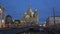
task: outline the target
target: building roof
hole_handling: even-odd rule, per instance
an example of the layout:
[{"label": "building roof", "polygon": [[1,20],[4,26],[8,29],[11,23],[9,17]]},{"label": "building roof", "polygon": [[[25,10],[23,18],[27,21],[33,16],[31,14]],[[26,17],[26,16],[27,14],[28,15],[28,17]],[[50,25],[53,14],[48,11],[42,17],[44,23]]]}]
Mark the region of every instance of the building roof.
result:
[{"label": "building roof", "polygon": [[2,10],[6,10],[5,9],[1,4],[0,7]]}]

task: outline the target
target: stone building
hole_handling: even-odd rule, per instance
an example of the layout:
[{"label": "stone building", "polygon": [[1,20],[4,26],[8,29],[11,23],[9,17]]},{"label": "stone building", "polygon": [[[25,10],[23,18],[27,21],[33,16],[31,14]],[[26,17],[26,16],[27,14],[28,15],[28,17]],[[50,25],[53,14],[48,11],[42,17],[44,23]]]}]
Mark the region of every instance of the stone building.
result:
[{"label": "stone building", "polygon": [[47,20],[46,21],[46,26],[50,28],[54,28],[52,27],[56,28],[54,27],[59,28],[60,28],[59,25],[60,27],[60,16],[55,16],[55,19],[52,15],[50,18],[49,16]]},{"label": "stone building", "polygon": [[38,24],[38,18],[37,13],[38,15],[37,10],[36,8],[34,11],[34,13],[31,8],[28,8],[27,12],[25,12],[21,20],[19,21],[22,23],[28,25],[34,24]]},{"label": "stone building", "polygon": [[5,27],[5,8],[1,6],[0,7],[0,28]]},{"label": "stone building", "polygon": [[5,19],[5,24],[10,24],[8,23],[13,24],[13,21],[11,16],[9,15],[7,15]]},{"label": "stone building", "polygon": [[5,19],[5,27],[7,28],[11,27],[12,24],[14,24],[11,16],[9,15],[7,15]]}]

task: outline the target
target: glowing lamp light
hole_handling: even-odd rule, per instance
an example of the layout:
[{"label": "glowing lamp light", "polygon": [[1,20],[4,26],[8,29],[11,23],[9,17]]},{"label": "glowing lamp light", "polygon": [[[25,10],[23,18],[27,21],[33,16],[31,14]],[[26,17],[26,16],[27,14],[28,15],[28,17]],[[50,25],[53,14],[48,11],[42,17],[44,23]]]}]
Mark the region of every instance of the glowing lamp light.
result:
[{"label": "glowing lamp light", "polygon": [[3,23],[6,21],[2,20],[2,24]]},{"label": "glowing lamp light", "polygon": [[45,23],[43,26],[45,27]]},{"label": "glowing lamp light", "polygon": [[14,23],[14,20],[13,21]]},{"label": "glowing lamp light", "polygon": [[0,10],[1,12],[1,7]]},{"label": "glowing lamp light", "polygon": [[0,7],[0,12],[1,14],[2,10]]}]

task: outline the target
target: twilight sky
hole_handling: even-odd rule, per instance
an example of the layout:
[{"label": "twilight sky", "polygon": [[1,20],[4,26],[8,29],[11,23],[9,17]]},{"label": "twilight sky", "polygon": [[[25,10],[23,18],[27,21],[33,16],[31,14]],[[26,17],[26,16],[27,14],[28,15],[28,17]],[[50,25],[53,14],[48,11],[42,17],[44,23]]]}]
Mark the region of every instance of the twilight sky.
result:
[{"label": "twilight sky", "polygon": [[33,12],[35,7],[36,8],[38,9],[38,13],[39,21],[41,24],[44,23],[48,16],[52,16],[53,14],[53,9],[54,7],[55,14],[58,15],[59,15],[60,11],[60,0],[0,0],[0,4],[4,6],[6,10],[5,10],[7,15],[11,15],[13,19],[18,19],[22,18],[24,11],[25,13],[28,9],[28,7],[29,3]]}]

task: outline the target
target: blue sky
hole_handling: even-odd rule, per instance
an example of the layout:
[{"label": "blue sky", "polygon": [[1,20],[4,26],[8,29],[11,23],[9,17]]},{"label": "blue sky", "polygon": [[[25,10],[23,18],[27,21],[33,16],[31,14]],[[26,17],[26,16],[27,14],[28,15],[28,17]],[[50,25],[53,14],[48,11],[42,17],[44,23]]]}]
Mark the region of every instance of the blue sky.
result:
[{"label": "blue sky", "polygon": [[40,21],[39,21],[41,24],[44,23],[48,16],[52,16],[53,14],[53,8],[55,8],[56,13],[58,11],[59,14],[60,10],[60,0],[0,0],[0,4],[4,6],[6,10],[5,9],[7,16],[8,14],[12,16],[13,19],[18,19],[22,18],[24,11],[25,13],[28,9],[28,7],[29,3],[33,12],[35,7],[36,8],[38,9],[38,16]]}]

